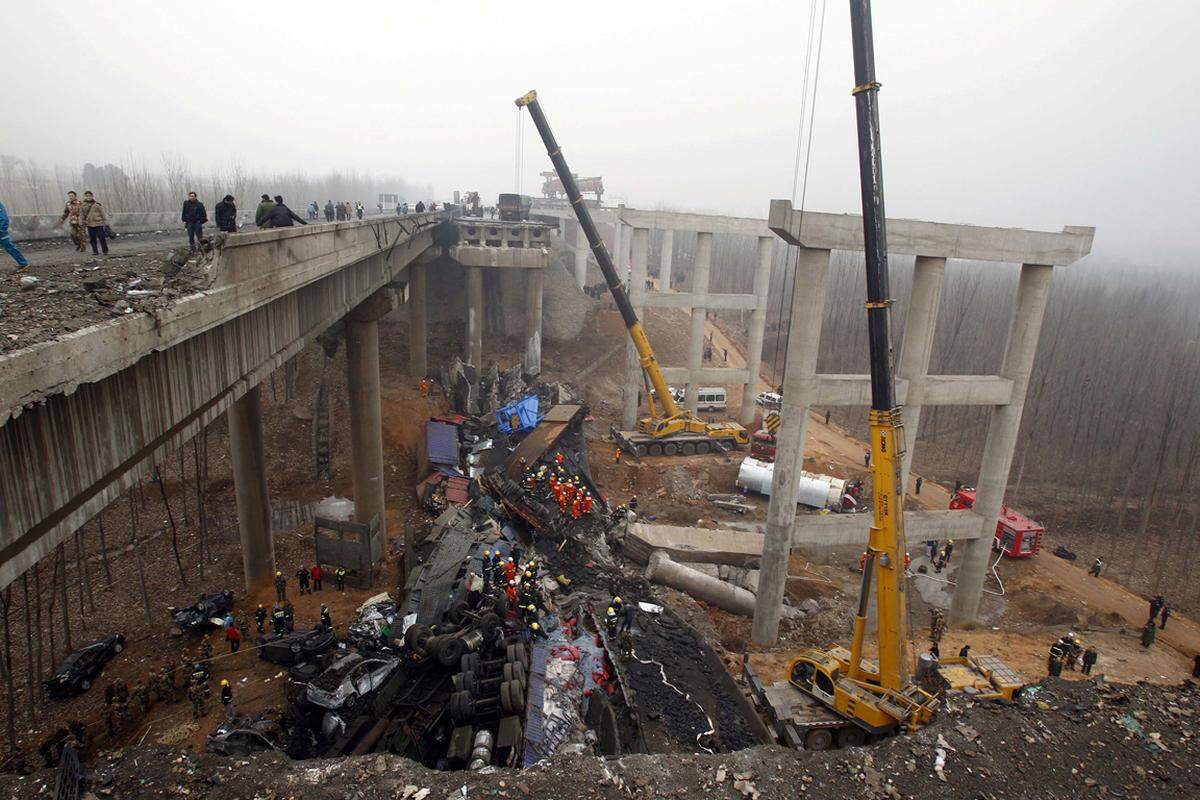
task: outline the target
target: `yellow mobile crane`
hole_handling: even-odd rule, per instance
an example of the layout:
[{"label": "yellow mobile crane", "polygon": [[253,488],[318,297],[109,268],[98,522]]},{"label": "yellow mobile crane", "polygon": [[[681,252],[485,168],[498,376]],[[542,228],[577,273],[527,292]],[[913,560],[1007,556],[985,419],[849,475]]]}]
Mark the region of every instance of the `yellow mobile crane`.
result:
[{"label": "yellow mobile crane", "polygon": [[[678,407],[663,376],[644,329],[628,299],[606,247],[599,235],[573,175],[566,162],[538,102],[536,91],[531,91],[514,101],[517,106],[527,108],[543,141],[579,223],[587,238],[638,354],[643,373],[653,391],[647,391],[650,415],[639,420],[637,431],[612,431],[622,449],[640,455],[689,455],[746,444],[750,438],[744,427],[732,421],[707,422]],[[662,413],[655,406],[656,397]]]},{"label": "yellow mobile crane", "polygon": [[[915,678],[911,673],[908,651],[908,617],[901,473],[905,443],[900,409],[897,405],[891,359],[887,252],[877,98],[879,84],[875,78],[869,0],[850,0],[854,54],[856,108],[863,217],[872,402],[869,414],[870,466],[874,492],[874,518],[870,533],[850,648],[808,649],[799,651],[789,664],[789,683],[811,701],[804,703],[785,703],[806,749],[824,749],[835,742],[844,746],[863,744],[867,737],[915,730],[930,721],[944,692],[961,691],[977,697],[1012,699],[1023,681],[997,658],[985,656],[934,658],[922,655]],[[878,662],[862,658],[867,609],[873,579],[877,583]]]}]

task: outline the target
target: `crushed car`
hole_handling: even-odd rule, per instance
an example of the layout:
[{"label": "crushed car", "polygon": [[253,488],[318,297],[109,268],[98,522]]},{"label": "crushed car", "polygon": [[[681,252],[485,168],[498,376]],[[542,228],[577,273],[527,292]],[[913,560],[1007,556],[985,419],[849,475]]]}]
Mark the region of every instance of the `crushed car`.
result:
[{"label": "crushed car", "polygon": [[260,637],[257,641],[259,658],[284,666],[289,666],[311,660],[335,647],[338,643],[336,636],[332,630],[319,626],[311,630],[296,631],[278,636],[272,634]]},{"label": "crushed car", "polygon": [[399,658],[381,658],[365,657],[358,653],[347,653],[307,685],[306,696],[309,703],[331,710],[350,709],[362,698],[374,691],[396,670],[400,663]]},{"label": "crushed car", "polygon": [[379,643],[381,633],[394,624],[398,613],[398,604],[385,592],[371,597],[358,608],[358,619],[349,626],[346,637],[349,642],[357,646],[373,647]]},{"label": "crushed car", "polygon": [[246,756],[257,752],[281,750],[282,731],[277,723],[268,719],[239,715],[232,721],[222,722],[207,738],[207,750],[212,753],[227,756]]},{"label": "crushed car", "polygon": [[183,608],[169,607],[168,610],[171,616],[171,635],[178,636],[191,631],[205,631],[221,626],[224,618],[233,609],[234,595],[230,589],[220,592],[202,595],[195,604]]},{"label": "crushed car", "polygon": [[53,675],[43,682],[46,692],[51,698],[64,698],[86,692],[103,671],[107,663],[124,649],[124,637],[120,634],[110,634],[90,643],[67,655],[59,665]]}]

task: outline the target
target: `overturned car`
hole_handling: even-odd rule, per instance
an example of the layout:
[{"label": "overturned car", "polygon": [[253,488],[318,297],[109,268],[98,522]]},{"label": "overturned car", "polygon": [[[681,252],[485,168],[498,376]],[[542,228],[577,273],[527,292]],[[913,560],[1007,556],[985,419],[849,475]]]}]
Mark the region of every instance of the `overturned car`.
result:
[{"label": "overturned car", "polygon": [[288,633],[278,636],[272,634],[260,637],[257,641],[259,658],[284,666],[289,666],[311,660],[337,646],[337,638],[333,631],[321,626],[310,630]]},{"label": "overturned car", "polygon": [[50,678],[44,681],[44,687],[48,696],[59,699],[86,692],[101,673],[108,661],[124,649],[124,637],[119,634],[110,634],[90,643],[67,655]]},{"label": "overturned car", "polygon": [[202,595],[195,604],[183,608],[169,607],[168,610],[171,616],[171,635],[178,636],[191,631],[204,631],[221,626],[223,618],[233,609],[234,597],[231,589],[215,593]]},{"label": "overturned car", "polygon": [[224,721],[207,737],[207,750],[212,753],[228,756],[245,756],[256,752],[281,750],[281,733],[280,726],[272,720],[239,715],[232,721]]}]

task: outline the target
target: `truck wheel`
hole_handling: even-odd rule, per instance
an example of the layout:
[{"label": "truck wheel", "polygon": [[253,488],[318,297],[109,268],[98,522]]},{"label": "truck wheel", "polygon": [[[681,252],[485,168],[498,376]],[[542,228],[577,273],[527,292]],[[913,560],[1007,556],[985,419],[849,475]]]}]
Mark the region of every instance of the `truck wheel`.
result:
[{"label": "truck wheel", "polygon": [[443,643],[437,656],[439,663],[444,666],[449,667],[454,665],[459,662],[466,651],[466,646],[464,641],[460,638],[452,638],[447,640]]},{"label": "truck wheel", "polygon": [[710,453],[710,446],[708,442],[698,442],[695,447],[696,453],[702,455]]},{"label": "truck wheel", "polygon": [[412,624],[405,633],[404,638],[405,645],[411,650],[415,652],[423,651],[427,642],[431,635],[431,632],[428,626],[421,624]]},{"label": "truck wheel", "polygon": [[506,681],[525,681],[527,674],[524,665],[519,662],[510,662],[503,665],[503,676]]},{"label": "truck wheel", "polygon": [[696,444],[692,443],[684,443],[681,447],[681,453],[685,456],[689,456],[693,455],[697,452],[697,448]]},{"label": "truck wheel", "polygon": [[466,653],[460,660],[460,672],[476,672],[480,661],[480,657],[478,653]]},{"label": "truck wheel", "polygon": [[662,445],[656,443],[648,446],[648,451],[649,455],[654,456],[658,456],[663,454],[663,449]]},{"label": "truck wheel", "polygon": [[85,692],[89,690],[92,685],[91,681],[85,678],[80,683],[80,687],[81,691]]},{"label": "truck wheel", "polygon": [[503,682],[500,686],[500,696],[501,706],[504,711],[509,712],[514,711],[512,699],[510,695],[510,686],[513,685],[509,682]]},{"label": "truck wheel", "polygon": [[644,445],[636,445],[636,454],[639,458],[647,455],[647,447]]},{"label": "truck wheel", "polygon": [[862,746],[866,740],[865,731],[855,726],[850,726],[839,730],[837,736],[837,740],[839,747],[853,747]]},{"label": "truck wheel", "polygon": [[678,446],[674,443],[668,443],[663,446],[663,451],[664,455],[672,456],[676,455],[678,451]]},{"label": "truck wheel", "polygon": [[833,743],[833,736],[831,731],[827,729],[820,728],[809,731],[804,738],[804,746],[806,750],[820,751],[829,749]]}]

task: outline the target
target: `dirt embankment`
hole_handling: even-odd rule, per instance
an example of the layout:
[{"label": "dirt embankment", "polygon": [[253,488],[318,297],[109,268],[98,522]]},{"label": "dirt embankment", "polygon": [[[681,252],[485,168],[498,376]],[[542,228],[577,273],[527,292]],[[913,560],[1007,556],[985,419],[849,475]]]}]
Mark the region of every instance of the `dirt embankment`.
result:
[{"label": "dirt embankment", "polygon": [[[274,754],[228,759],[164,749],[136,748],[97,761],[94,792],[106,797],[170,798],[302,797],[306,800],[480,797],[606,799],[681,798],[685,800],[815,797],[825,800],[946,797],[1009,800],[1080,797],[1189,798],[1200,792],[1200,740],[1193,733],[1200,705],[1196,684],[1177,686],[1101,686],[1052,680],[1015,705],[951,701],[933,725],[913,735],[892,738],[872,747],[811,753],[762,746],[731,754],[631,756],[609,761],[585,756],[557,757],[524,771],[500,770],[485,773],[435,772],[391,755],[372,755],[336,760],[293,762]],[[54,773],[46,771],[27,778],[0,775],[0,793],[19,798],[46,796],[53,790]]]}]

